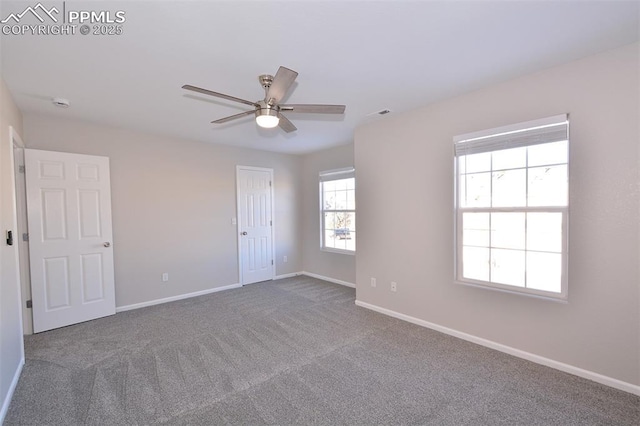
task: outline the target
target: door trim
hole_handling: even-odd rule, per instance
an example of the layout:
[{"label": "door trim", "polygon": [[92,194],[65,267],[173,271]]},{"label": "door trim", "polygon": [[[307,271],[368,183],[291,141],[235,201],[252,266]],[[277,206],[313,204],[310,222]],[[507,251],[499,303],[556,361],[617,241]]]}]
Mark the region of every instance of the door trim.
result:
[{"label": "door trim", "polygon": [[[16,174],[17,168],[15,162],[14,149],[24,149],[25,145],[21,137],[17,131],[13,126],[9,126],[9,137],[8,144],[9,148],[7,152],[9,157],[8,159],[10,167],[11,182],[9,182],[9,187],[12,192],[12,205],[9,207],[13,210],[14,220],[11,226],[14,231],[18,234],[18,220],[17,197]],[[20,247],[21,235],[15,235],[14,240],[18,242],[15,247],[16,263],[15,267],[16,271],[18,284],[20,287],[18,312],[20,319],[20,335],[24,336],[24,326],[22,298],[22,287],[23,283],[22,264],[20,257]],[[24,339],[20,338],[20,351],[24,363]]]},{"label": "door trim", "polygon": [[30,265],[29,262],[29,248],[28,241],[23,241],[22,234],[28,233],[26,201],[26,186],[24,169],[21,173],[20,167],[24,167],[24,152],[27,147],[12,127],[14,167],[14,173],[16,197],[16,202],[17,236],[21,277],[20,275],[22,316],[23,326],[23,334],[28,335],[33,334],[33,325],[32,312],[30,308],[26,308],[27,301],[31,299]]},{"label": "door trim", "polygon": [[275,183],[273,177],[274,175],[274,170],[270,168],[257,167],[253,166],[246,166],[236,165],[236,224],[237,246],[238,270],[239,283],[242,287],[245,285],[244,281],[242,263],[242,242],[240,232],[240,211],[241,213],[240,187],[239,174],[241,170],[257,171],[268,172],[271,183],[270,188],[270,205],[272,225],[271,226],[271,245],[273,264],[271,267],[271,280],[273,280],[275,276],[275,262],[276,258],[275,253],[275,239],[274,194]]}]

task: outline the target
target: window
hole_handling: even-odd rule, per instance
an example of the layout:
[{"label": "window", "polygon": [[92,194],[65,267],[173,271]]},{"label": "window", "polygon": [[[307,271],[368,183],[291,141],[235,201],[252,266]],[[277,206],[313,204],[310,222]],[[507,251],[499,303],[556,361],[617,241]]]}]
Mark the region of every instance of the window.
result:
[{"label": "window", "polygon": [[351,168],[320,172],[319,178],[320,182],[321,250],[332,251],[354,254],[356,247],[356,232],[355,223],[356,219],[355,192],[355,170]]},{"label": "window", "polygon": [[456,281],[471,284],[561,299],[565,299],[567,295],[568,152],[569,148],[567,114],[505,127],[454,137],[456,172]]}]

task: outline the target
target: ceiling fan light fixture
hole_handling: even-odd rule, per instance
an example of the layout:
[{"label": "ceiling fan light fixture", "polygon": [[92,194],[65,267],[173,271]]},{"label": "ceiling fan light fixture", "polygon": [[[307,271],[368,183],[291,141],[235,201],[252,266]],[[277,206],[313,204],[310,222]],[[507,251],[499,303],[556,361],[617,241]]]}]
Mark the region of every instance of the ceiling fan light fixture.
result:
[{"label": "ceiling fan light fixture", "polygon": [[279,122],[278,112],[273,109],[269,108],[263,108],[256,111],[256,122],[258,126],[265,128],[274,128],[278,126]]}]

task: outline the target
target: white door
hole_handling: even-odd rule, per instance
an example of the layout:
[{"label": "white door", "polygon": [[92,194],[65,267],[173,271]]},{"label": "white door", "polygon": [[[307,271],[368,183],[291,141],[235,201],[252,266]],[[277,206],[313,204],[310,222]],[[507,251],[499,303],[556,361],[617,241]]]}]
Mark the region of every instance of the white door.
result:
[{"label": "white door", "polygon": [[272,170],[253,167],[238,166],[237,171],[239,231],[239,248],[240,280],[242,285],[273,279],[274,275],[272,237]]},{"label": "white door", "polygon": [[105,316],[115,314],[114,266],[113,261],[109,162],[108,157],[103,157],[26,149],[25,154],[25,168],[27,195],[27,205],[34,332],[40,332]]}]

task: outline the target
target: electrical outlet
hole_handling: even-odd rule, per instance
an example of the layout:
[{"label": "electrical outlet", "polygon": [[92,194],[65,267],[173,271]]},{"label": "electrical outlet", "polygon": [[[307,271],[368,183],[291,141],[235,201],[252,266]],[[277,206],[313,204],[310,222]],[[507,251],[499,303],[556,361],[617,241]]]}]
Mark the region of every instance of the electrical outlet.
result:
[{"label": "electrical outlet", "polygon": [[376,282],[376,278],[372,277],[371,278],[371,287],[376,287],[377,283]]},{"label": "electrical outlet", "polygon": [[395,282],[391,282],[390,290],[393,292],[396,292],[397,290],[397,283]]},{"label": "electrical outlet", "polygon": [[169,279],[169,274],[167,273],[163,273],[162,276],[162,280],[163,282],[167,282]]},{"label": "electrical outlet", "polygon": [[283,262],[286,263],[288,262],[288,257],[285,255],[283,258]]}]

